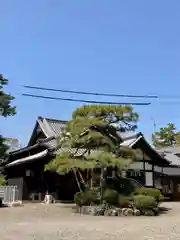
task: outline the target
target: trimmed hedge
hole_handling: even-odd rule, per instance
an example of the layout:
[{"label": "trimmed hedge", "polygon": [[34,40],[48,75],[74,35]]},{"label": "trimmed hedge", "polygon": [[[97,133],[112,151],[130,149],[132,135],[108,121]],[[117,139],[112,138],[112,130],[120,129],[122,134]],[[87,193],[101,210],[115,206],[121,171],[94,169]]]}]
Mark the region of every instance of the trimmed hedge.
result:
[{"label": "trimmed hedge", "polygon": [[147,188],[143,187],[145,188],[139,188],[135,190],[135,195],[142,195],[154,197],[154,198],[158,203],[162,201],[164,200],[162,199],[164,199],[162,194],[161,194],[160,190],[153,188]]},{"label": "trimmed hedge", "polygon": [[128,208],[133,206],[133,196],[125,196],[119,195],[118,202],[118,206],[121,208]]},{"label": "trimmed hedge", "polygon": [[148,210],[152,210],[157,207],[158,203],[156,202],[155,198],[151,196],[139,195],[135,195],[133,199],[133,203],[135,208],[139,209],[142,213],[146,212]]},{"label": "trimmed hedge", "polygon": [[98,194],[97,196],[96,192],[93,191],[88,189],[88,190],[86,189],[85,191],[81,192],[77,192],[74,197],[74,202],[79,206],[87,205],[87,206],[95,203],[99,203]]},{"label": "trimmed hedge", "polygon": [[119,196],[118,192],[112,189],[108,189],[104,191],[103,196],[103,201],[104,201],[109,204],[112,205],[118,205]]}]

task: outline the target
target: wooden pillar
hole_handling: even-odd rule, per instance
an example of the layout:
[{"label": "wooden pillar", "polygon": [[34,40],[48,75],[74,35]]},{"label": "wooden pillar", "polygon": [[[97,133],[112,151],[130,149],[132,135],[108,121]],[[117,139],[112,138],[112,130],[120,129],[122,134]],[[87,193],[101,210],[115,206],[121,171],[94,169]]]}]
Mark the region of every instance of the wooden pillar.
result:
[{"label": "wooden pillar", "polygon": [[146,184],[146,176],[145,165],[144,152],[143,153],[143,167],[144,181],[145,186]]},{"label": "wooden pillar", "polygon": [[153,187],[154,182],[153,179],[153,166],[151,165],[150,164],[151,168],[150,170],[147,166],[146,168],[147,163],[145,161],[145,185],[148,187]]},{"label": "wooden pillar", "polygon": [[155,188],[156,187],[155,184],[155,169],[154,171],[155,167],[154,169],[154,164],[152,164],[153,177],[153,187]]}]

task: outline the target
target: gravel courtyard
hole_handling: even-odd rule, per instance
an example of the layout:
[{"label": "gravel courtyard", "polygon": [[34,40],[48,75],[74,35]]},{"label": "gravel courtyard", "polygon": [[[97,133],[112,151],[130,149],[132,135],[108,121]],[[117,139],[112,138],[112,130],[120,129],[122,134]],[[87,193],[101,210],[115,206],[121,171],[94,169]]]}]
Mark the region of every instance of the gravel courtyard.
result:
[{"label": "gravel courtyard", "polygon": [[6,208],[0,208],[0,239],[3,240],[67,240],[94,240],[98,239],[107,240],[115,239],[122,240],[128,240],[157,239],[161,240],[172,239],[180,240],[180,202],[178,203],[164,203],[165,206],[172,208],[169,212],[158,217],[104,217],[82,216],[76,214],[72,212],[71,205],[67,205],[57,204],[53,205],[31,204],[26,204],[22,207]]}]

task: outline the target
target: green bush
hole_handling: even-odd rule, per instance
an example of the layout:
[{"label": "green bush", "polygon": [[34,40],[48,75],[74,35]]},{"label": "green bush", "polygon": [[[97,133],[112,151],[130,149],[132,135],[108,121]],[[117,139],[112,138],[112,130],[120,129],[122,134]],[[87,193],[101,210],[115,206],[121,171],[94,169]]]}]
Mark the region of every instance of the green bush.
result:
[{"label": "green bush", "polygon": [[154,197],[157,202],[160,203],[158,202],[163,201],[163,196],[160,191],[160,190],[153,188],[138,188],[137,190],[136,188],[135,194],[138,195],[142,195]]},{"label": "green bush", "polygon": [[119,196],[118,192],[112,189],[108,189],[104,191],[103,196],[103,200],[107,203],[111,205],[118,205]]},{"label": "green bush", "polygon": [[93,204],[94,203],[99,203],[99,201],[97,193],[89,189],[85,189],[85,191],[81,192],[77,192],[74,197],[74,201],[78,206],[89,205]]},{"label": "green bush", "polygon": [[118,202],[118,206],[121,208],[126,208],[134,206],[133,205],[133,197],[131,196],[125,196],[119,195]]},{"label": "green bush", "polygon": [[147,210],[152,210],[157,207],[157,203],[154,197],[150,196],[140,195],[136,195],[133,197],[133,201],[134,207],[138,209],[142,212],[143,212]]},{"label": "green bush", "polygon": [[104,182],[103,188],[106,189],[113,189],[117,191],[120,195],[122,195],[126,196],[132,194],[135,190],[135,188],[133,180],[128,178],[118,177],[108,177]]},{"label": "green bush", "polygon": [[6,185],[6,181],[3,175],[0,175],[0,186],[5,186]]}]

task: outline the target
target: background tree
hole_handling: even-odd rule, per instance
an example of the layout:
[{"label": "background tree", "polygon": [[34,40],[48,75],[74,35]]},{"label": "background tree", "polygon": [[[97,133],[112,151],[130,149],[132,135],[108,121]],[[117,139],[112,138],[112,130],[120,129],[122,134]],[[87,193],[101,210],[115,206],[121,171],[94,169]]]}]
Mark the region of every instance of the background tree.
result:
[{"label": "background tree", "polygon": [[[15,98],[9,94],[5,93],[4,88],[4,86],[8,84],[8,80],[6,78],[5,79],[1,73],[0,76],[0,116],[7,117],[7,116],[11,116],[15,115],[16,111],[16,108],[11,106],[11,101]],[[4,138],[0,133],[0,159],[4,159],[6,158],[6,154],[9,147],[8,146],[6,143],[6,138]],[[5,162],[5,160],[3,160],[2,162],[1,160],[1,164]]]},{"label": "background tree", "polygon": [[[45,170],[54,170],[59,173],[66,173],[73,171],[80,190],[82,189],[78,180],[85,182],[81,173],[81,170],[94,169],[101,169],[101,181],[104,175],[104,170],[110,167],[117,171],[128,166],[132,160],[136,158],[136,152],[131,149],[119,146],[122,141],[121,134],[123,132],[133,131],[137,128],[138,114],[134,112],[131,106],[90,105],[86,105],[75,110],[72,115],[72,120],[68,123],[64,133],[61,137],[60,143],[61,147],[60,152],[49,164],[45,166]],[[91,171],[88,171],[88,176],[89,174]]]},{"label": "background tree", "polygon": [[153,145],[157,147],[160,147],[171,146],[175,144],[180,144],[180,132],[176,130],[176,128],[174,124],[173,123],[169,123],[168,122],[167,127],[162,128],[161,127],[159,131],[155,132],[152,136]]}]

